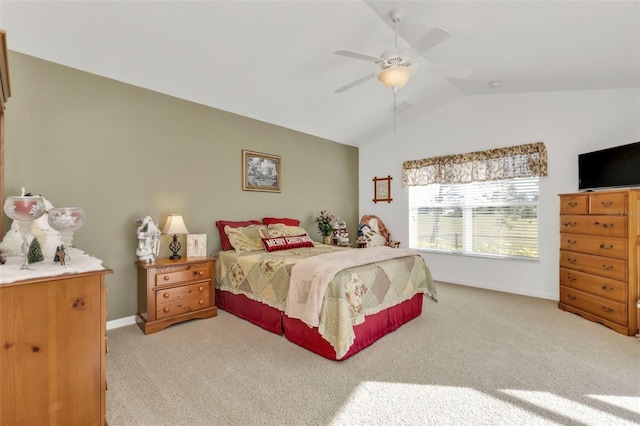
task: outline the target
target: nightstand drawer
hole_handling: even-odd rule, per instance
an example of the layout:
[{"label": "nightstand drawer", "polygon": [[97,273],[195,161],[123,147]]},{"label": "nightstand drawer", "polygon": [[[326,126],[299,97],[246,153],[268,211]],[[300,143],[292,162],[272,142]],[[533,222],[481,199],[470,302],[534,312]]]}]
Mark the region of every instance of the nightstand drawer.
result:
[{"label": "nightstand drawer", "polygon": [[627,325],[627,312],[626,305],[586,293],[567,287],[560,285],[560,302],[597,316],[603,318],[621,325]]},{"label": "nightstand drawer", "polygon": [[211,284],[211,281],[205,281],[183,286],[164,289],[156,291],[156,305],[171,304],[185,300],[205,298],[208,301]]},{"label": "nightstand drawer", "polygon": [[627,286],[626,282],[616,280],[595,275],[588,274],[563,268],[560,268],[560,284],[580,290],[592,294],[619,302],[626,303]]},{"label": "nightstand drawer", "polygon": [[159,270],[156,276],[156,286],[158,286],[191,281],[197,279],[206,279],[211,278],[208,264],[202,263],[203,264],[187,265],[180,267],[163,269]]},{"label": "nightstand drawer", "polygon": [[156,316],[157,320],[195,311],[210,307],[209,298],[210,283],[198,283],[189,286],[185,286],[156,292],[157,301]]}]

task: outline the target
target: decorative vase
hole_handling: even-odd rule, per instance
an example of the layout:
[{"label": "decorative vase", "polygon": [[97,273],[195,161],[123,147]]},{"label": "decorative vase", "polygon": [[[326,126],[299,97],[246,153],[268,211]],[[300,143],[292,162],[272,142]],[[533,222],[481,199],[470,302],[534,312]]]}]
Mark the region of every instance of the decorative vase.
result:
[{"label": "decorative vase", "polygon": [[46,209],[43,197],[35,196],[22,195],[20,196],[12,196],[8,197],[4,205],[4,210],[8,217],[17,221],[22,240],[21,248],[22,254],[22,265],[20,269],[30,269],[28,263],[29,237],[31,233],[32,222],[43,215]]},{"label": "decorative vase", "polygon": [[330,236],[323,236],[323,244],[330,245],[332,244],[332,237]]},{"label": "decorative vase", "polygon": [[62,241],[61,254],[65,257],[60,260],[61,265],[70,265],[71,261],[69,253],[69,249],[72,245],[74,231],[81,227],[85,221],[85,214],[81,208],[73,207],[68,207],[64,208],[54,208],[49,211],[48,218],[49,225],[60,233]]}]

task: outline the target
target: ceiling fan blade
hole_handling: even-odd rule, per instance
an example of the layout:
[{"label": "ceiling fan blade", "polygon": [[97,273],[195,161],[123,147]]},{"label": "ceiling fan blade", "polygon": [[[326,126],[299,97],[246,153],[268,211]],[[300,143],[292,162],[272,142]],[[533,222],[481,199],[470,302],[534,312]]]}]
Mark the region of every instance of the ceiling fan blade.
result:
[{"label": "ceiling fan blade", "polygon": [[345,49],[342,49],[335,52],[333,52],[337,55],[358,59],[367,61],[375,63],[383,62],[383,59],[378,57],[349,50]]},{"label": "ceiling fan blade", "polygon": [[407,49],[406,53],[407,53],[414,57],[421,55],[430,49],[434,47],[451,36],[451,33],[439,27],[436,27],[431,30],[421,38],[415,42]]},{"label": "ceiling fan blade", "polygon": [[464,65],[448,64],[432,63],[428,63],[428,69],[435,70],[439,74],[445,77],[460,79],[466,79],[470,75],[472,71],[472,67]]},{"label": "ceiling fan blade", "polygon": [[366,81],[367,81],[375,76],[375,74],[371,74],[366,76],[365,76],[354,81],[350,83],[335,90],[333,91],[336,93],[341,93],[358,85]]}]

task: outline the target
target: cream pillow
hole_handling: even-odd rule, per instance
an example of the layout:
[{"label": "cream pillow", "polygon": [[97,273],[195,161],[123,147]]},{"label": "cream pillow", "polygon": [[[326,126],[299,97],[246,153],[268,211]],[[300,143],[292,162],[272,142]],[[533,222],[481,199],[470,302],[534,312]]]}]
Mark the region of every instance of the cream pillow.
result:
[{"label": "cream pillow", "polygon": [[263,225],[249,225],[251,226],[234,228],[225,225],[224,232],[229,238],[229,242],[237,253],[242,253],[248,251],[264,250],[264,248],[259,231],[266,227]]},{"label": "cream pillow", "polygon": [[303,227],[280,224],[270,224],[267,229],[262,230],[263,238],[271,238],[285,236],[291,236],[308,235],[307,231]]}]

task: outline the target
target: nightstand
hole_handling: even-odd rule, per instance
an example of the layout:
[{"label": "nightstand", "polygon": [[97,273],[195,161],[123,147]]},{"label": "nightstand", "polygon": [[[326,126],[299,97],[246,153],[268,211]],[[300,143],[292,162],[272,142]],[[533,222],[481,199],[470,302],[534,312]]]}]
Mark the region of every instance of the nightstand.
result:
[{"label": "nightstand", "polygon": [[157,259],[154,263],[136,262],[138,270],[138,313],[135,320],[145,334],[149,334],[160,331],[171,325],[188,320],[198,318],[203,319],[217,316],[217,308],[215,304],[215,288],[213,282],[215,262],[214,258],[207,257],[185,258],[175,260],[167,259]]}]

